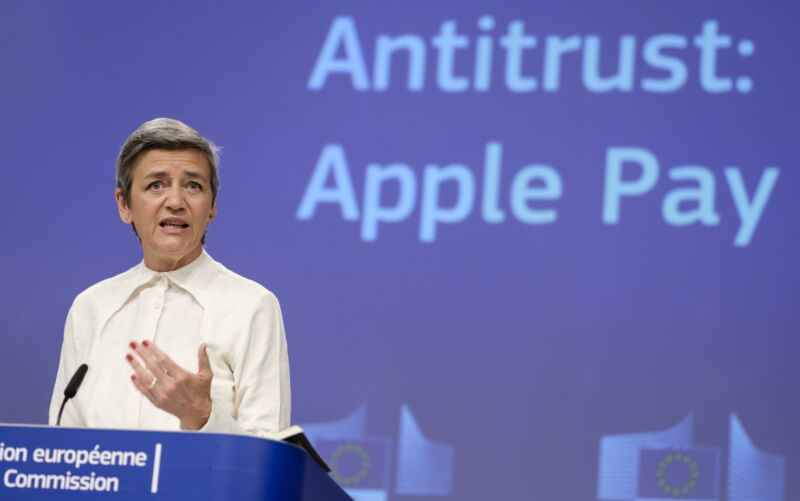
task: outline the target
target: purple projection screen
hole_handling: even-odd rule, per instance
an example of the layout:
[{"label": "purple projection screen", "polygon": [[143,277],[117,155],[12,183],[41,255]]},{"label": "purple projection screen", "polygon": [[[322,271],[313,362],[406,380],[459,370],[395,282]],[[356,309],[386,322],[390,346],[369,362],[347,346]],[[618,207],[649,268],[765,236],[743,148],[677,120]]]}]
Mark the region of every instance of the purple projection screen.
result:
[{"label": "purple projection screen", "polygon": [[138,263],[142,254],[133,232],[119,221],[113,198],[115,156],[126,136],[142,122],[161,115],[182,119],[223,147],[218,218],[211,224],[206,249],[216,260],[278,294],[284,312],[292,374],[293,422],[302,425],[334,469],[334,476],[357,500],[651,500],[664,499],[789,501],[800,498],[798,319],[792,308],[800,295],[796,131],[800,108],[797,92],[800,6],[788,1],[606,1],[273,2],[133,1],[0,2],[0,132],[3,147],[2,290],[3,348],[0,352],[0,422],[45,423],[66,312],[79,291]]}]

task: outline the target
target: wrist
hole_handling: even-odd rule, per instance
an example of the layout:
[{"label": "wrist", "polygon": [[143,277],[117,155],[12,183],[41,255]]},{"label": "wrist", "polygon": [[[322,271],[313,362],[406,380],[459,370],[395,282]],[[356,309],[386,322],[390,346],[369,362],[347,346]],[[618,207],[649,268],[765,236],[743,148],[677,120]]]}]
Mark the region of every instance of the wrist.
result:
[{"label": "wrist", "polygon": [[207,424],[211,414],[212,404],[210,400],[201,408],[203,409],[198,409],[196,413],[192,416],[182,419],[180,425],[182,429],[195,431],[200,430]]}]

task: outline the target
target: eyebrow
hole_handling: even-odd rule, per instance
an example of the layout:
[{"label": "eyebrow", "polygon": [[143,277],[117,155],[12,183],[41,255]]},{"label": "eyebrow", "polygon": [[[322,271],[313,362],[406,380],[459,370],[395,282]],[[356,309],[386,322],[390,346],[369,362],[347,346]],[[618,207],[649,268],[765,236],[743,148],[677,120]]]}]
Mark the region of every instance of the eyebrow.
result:
[{"label": "eyebrow", "polygon": [[[169,177],[169,173],[166,171],[155,171],[147,174],[144,179],[157,179],[167,177]],[[206,177],[198,172],[192,171],[185,171],[183,174],[187,177],[193,179],[198,179],[206,181]]]}]

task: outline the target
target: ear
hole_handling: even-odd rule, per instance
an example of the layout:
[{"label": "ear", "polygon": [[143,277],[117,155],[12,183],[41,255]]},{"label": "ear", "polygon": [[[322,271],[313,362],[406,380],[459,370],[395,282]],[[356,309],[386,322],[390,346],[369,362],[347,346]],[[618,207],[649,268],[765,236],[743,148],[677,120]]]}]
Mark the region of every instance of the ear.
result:
[{"label": "ear", "polygon": [[115,198],[118,208],[119,214],[121,219],[124,223],[129,224],[133,223],[133,217],[129,207],[123,196],[121,188],[116,188],[115,193]]},{"label": "ear", "polygon": [[216,202],[211,208],[209,214],[208,220],[209,222],[213,220],[216,216],[217,215],[217,211]]}]

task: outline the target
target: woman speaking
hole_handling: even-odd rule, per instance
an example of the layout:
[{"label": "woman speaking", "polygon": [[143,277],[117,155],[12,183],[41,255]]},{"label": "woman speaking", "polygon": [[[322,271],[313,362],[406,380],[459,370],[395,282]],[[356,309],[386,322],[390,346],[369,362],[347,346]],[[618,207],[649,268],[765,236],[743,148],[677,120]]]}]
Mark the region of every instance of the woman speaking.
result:
[{"label": "woman speaking", "polygon": [[50,410],[50,425],[55,424],[66,385],[77,368],[84,363],[90,367],[80,391],[63,409],[63,426],[166,430],[198,430],[222,433],[249,433],[265,436],[290,426],[290,394],[287,346],[277,297],[258,284],[235,274],[211,258],[203,248],[208,223],[217,215],[216,198],[219,187],[217,147],[189,126],[174,119],[160,118],[142,124],[124,143],[116,161],[116,202],[122,222],[131,225],[140,242],[144,260],[126,272],[93,285],[76,297],[67,317],[59,365]]}]

